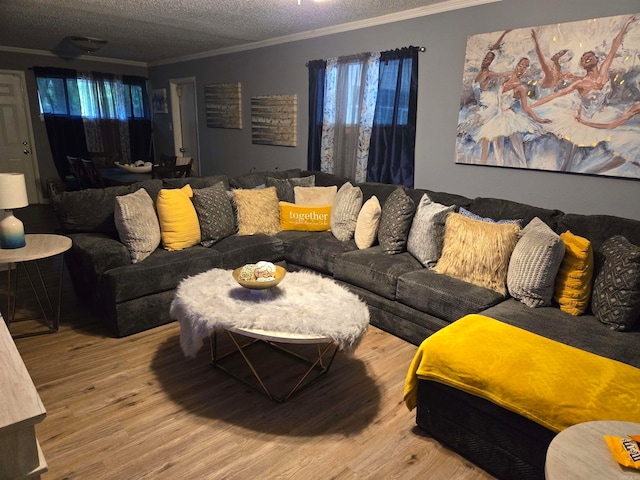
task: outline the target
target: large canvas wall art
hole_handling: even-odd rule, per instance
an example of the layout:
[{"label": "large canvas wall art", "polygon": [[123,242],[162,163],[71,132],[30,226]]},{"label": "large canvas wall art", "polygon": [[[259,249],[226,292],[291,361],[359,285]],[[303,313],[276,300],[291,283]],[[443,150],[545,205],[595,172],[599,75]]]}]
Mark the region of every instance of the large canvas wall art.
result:
[{"label": "large canvas wall art", "polygon": [[456,163],[542,170],[640,179],[640,14],[608,17],[474,35],[467,40],[462,92],[456,143]]}]

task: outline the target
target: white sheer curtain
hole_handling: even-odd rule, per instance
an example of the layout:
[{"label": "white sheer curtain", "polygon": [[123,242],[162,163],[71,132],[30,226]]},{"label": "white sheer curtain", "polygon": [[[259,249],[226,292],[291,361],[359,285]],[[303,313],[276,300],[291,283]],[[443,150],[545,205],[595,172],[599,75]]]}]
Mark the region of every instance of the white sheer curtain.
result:
[{"label": "white sheer curtain", "polygon": [[321,155],[321,170],[327,172],[353,179],[357,182],[364,182],[366,178],[367,161],[378,87],[379,51],[355,56],[328,59],[325,81],[325,91]]}]

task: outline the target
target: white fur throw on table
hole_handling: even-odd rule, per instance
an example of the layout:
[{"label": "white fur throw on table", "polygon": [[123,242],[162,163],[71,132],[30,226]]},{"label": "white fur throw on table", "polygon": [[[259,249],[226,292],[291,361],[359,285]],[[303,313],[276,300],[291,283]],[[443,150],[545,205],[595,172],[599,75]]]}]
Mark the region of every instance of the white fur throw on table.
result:
[{"label": "white fur throw on table", "polygon": [[236,283],[230,270],[214,269],[186,279],[179,284],[170,311],[171,318],[179,321],[181,326],[180,343],[185,356],[194,357],[202,345],[204,339],[213,332],[233,328],[250,328],[271,331],[324,336],[330,338],[346,353],[352,353],[360,342],[369,324],[369,313],[367,305],[356,295],[342,287],[332,280],[310,272],[289,272],[278,286],[266,290],[256,291],[245,289]]}]

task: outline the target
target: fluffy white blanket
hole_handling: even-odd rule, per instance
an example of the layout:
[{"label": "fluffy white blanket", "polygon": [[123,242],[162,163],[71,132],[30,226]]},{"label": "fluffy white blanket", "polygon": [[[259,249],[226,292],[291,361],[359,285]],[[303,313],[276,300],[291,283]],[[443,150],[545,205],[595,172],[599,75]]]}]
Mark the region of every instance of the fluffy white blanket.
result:
[{"label": "fluffy white blanket", "polygon": [[229,270],[213,269],[186,279],[179,284],[170,310],[171,318],[179,321],[181,327],[180,340],[181,348],[186,356],[194,357],[202,345],[204,339],[215,331],[231,328],[253,328],[279,332],[319,335],[331,338],[344,352],[351,353],[357,347],[369,324],[369,309],[359,297],[342,287],[332,280],[310,272],[289,272],[279,285],[268,290],[252,291],[239,286]]}]

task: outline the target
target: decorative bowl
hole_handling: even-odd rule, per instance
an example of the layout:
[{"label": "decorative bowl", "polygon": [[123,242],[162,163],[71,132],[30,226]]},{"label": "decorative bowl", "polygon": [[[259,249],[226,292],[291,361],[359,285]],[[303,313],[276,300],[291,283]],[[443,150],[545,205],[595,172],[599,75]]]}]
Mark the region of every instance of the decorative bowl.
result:
[{"label": "decorative bowl", "polygon": [[147,173],[151,172],[152,168],[152,162],[144,162],[144,165],[137,166],[134,164],[122,164],[118,162],[114,162],[115,165],[120,168],[131,173]]},{"label": "decorative bowl", "polygon": [[275,265],[276,272],[275,273],[275,278],[272,280],[263,281],[251,280],[253,281],[245,280],[240,278],[240,273],[244,267],[240,267],[232,271],[232,275],[238,284],[245,288],[253,290],[261,290],[271,288],[279,284],[285,276],[287,272],[285,268]]}]

